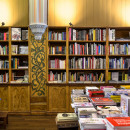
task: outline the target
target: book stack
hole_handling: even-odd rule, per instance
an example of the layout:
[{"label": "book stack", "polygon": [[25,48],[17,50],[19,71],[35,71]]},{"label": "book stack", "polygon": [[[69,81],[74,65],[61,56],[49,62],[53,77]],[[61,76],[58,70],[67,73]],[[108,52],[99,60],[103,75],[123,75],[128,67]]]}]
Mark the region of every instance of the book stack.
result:
[{"label": "book stack", "polygon": [[28,54],[28,46],[19,46],[19,54]]},{"label": "book stack", "polygon": [[69,68],[74,69],[105,69],[106,67],[106,59],[104,58],[88,57],[84,57],[80,58],[72,57],[74,58],[69,59]]},{"label": "book stack", "polygon": [[73,89],[72,91],[72,95],[73,94],[83,95],[84,93],[84,89]]},{"label": "book stack", "polygon": [[85,89],[86,95],[89,96],[90,92],[89,94],[89,90],[97,90],[95,91],[99,90],[99,88],[95,86],[91,86],[90,88],[90,86],[86,86]]},{"label": "book stack", "polygon": [[94,107],[92,108],[78,108],[78,117],[81,118],[97,118],[98,116],[97,115],[97,111]]},{"label": "book stack", "polygon": [[121,113],[121,112],[117,106],[97,106],[97,110],[99,115],[100,113],[101,117],[118,117],[122,115],[123,116]]},{"label": "book stack", "polygon": [[57,68],[64,69],[65,69],[66,64],[66,60],[57,59],[55,58],[54,60],[50,60],[49,63],[49,68],[56,68],[59,69]]},{"label": "book stack", "polygon": [[71,54],[75,55],[73,54],[78,55],[105,55],[106,53],[106,45],[104,45],[97,43],[83,43],[85,44],[75,42],[74,44],[70,44],[69,47],[69,54]]},{"label": "book stack", "polygon": [[100,118],[81,118],[79,119],[80,129],[83,130],[106,130],[106,128],[104,119]]},{"label": "book stack", "polygon": [[48,36],[49,40],[66,40],[66,32],[59,32],[49,31],[49,38]]},{"label": "book stack", "polygon": [[92,103],[96,106],[104,106],[108,105],[113,106],[117,104],[112,100],[113,99],[102,97],[94,97],[96,98],[91,98]]},{"label": "book stack", "polygon": [[78,118],[76,114],[74,113],[58,113],[56,119],[56,123],[58,127],[59,128],[63,128],[74,127],[78,127]]},{"label": "book stack", "polygon": [[106,120],[106,124],[107,130],[129,130],[130,128],[130,117],[107,117]]},{"label": "book stack", "polygon": [[80,102],[76,103],[71,103],[72,108],[74,108],[76,114],[77,112],[78,114],[78,108],[93,108],[93,104],[89,102],[84,102],[86,103]]},{"label": "book stack", "polygon": [[89,100],[87,96],[85,95],[83,95],[71,94],[71,99],[73,103],[85,102],[89,102]]}]

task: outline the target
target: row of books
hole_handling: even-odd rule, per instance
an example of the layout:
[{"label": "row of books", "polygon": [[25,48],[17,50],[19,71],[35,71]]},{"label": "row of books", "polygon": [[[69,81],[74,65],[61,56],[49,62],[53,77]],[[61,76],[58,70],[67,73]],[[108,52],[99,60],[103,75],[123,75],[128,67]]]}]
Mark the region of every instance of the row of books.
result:
[{"label": "row of books", "polygon": [[66,82],[66,72],[54,72],[50,71],[48,75],[48,82],[51,83],[59,83]]},{"label": "row of books", "polygon": [[28,83],[29,81],[29,79],[28,70],[24,70],[24,72],[23,70],[21,75],[17,74],[20,72],[16,73],[18,72],[12,72],[11,77],[11,83]]},{"label": "row of books", "polygon": [[103,45],[99,43],[92,43],[78,44],[76,41],[74,44],[70,44],[69,47],[69,53],[72,54],[78,54],[93,55],[105,55],[106,53],[106,45]]},{"label": "row of books", "polygon": [[59,32],[49,31],[49,37],[48,35],[49,40],[66,40],[66,32]]},{"label": "row of books", "polygon": [[7,68],[9,68],[9,61],[7,60],[0,60],[0,69]]},{"label": "row of books", "polygon": [[23,46],[19,45],[21,46],[15,45],[11,45],[11,54],[28,54],[28,46]]},{"label": "row of books", "polygon": [[115,41],[115,29],[109,29],[109,41]]},{"label": "row of books", "polygon": [[24,30],[20,28],[13,28],[11,29],[12,33],[11,32],[12,36],[12,40],[28,40],[28,30]]},{"label": "row of books", "polygon": [[69,40],[82,40],[86,41],[90,40],[95,41],[106,41],[106,29],[96,29],[82,30],[71,28],[69,28]]},{"label": "row of books", "polygon": [[12,58],[11,60],[11,64],[12,68],[17,69],[24,69],[28,68],[28,61],[26,60],[21,60],[18,58]]},{"label": "row of books", "polygon": [[129,68],[130,64],[130,58],[126,58],[120,57],[122,58],[110,58],[109,61],[109,68],[112,69],[124,69],[127,68],[125,69]]},{"label": "row of books", "polygon": [[5,72],[4,74],[0,74],[0,83],[6,83],[10,80],[9,79],[8,73]]},{"label": "row of books", "polygon": [[114,82],[112,83],[117,82],[117,83],[120,82],[129,82],[130,84],[128,72],[108,72],[108,79],[110,83]]},{"label": "row of books", "polygon": [[8,46],[7,45],[5,46],[0,45],[0,55],[7,55],[9,53],[8,50]]},{"label": "row of books", "polygon": [[9,40],[9,32],[0,32],[0,40]]},{"label": "row of books", "polygon": [[50,47],[49,48],[49,54],[66,54],[66,46],[52,46]]},{"label": "row of books", "polygon": [[65,69],[66,64],[66,60],[63,60],[55,58],[54,60],[50,60],[49,63],[49,68],[56,68]]},{"label": "row of books", "polygon": [[106,59],[104,58],[98,58],[92,57],[88,57],[78,58],[74,57],[70,59],[69,60],[69,68],[74,69],[105,69],[106,67]]},{"label": "row of books", "polygon": [[96,81],[101,82],[105,81],[105,77],[104,73],[91,73],[77,72],[78,73],[74,72],[76,73],[69,72],[69,81],[72,81],[69,83],[74,82],[79,82],[80,83],[81,82],[86,83],[84,82],[89,83],[91,83],[91,81]]},{"label": "row of books", "polygon": [[109,54],[112,55],[130,55],[130,46],[127,42],[127,44],[110,44],[109,49]]}]

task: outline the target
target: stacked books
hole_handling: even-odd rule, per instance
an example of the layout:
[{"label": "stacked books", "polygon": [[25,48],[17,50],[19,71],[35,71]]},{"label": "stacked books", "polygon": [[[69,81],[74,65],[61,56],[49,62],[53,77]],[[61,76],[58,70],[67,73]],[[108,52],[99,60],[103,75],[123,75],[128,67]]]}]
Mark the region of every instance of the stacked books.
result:
[{"label": "stacked books", "polygon": [[122,115],[121,112],[117,106],[97,106],[97,108],[98,114],[99,114],[103,117],[117,117]]},{"label": "stacked books", "polygon": [[94,107],[92,108],[78,108],[78,117],[81,118],[97,118],[97,111]]},{"label": "stacked books", "polygon": [[84,102],[89,102],[89,100],[87,96],[85,95],[79,95],[71,94],[71,98],[73,103]]},{"label": "stacked books", "polygon": [[130,130],[130,117],[108,117],[107,116],[106,121],[107,130]]},{"label": "stacked books", "polygon": [[73,94],[83,95],[84,93],[84,89],[73,89],[72,91],[72,95]]},{"label": "stacked books", "polygon": [[106,130],[105,122],[104,119],[100,118],[80,118],[79,121],[80,126],[81,130]]},{"label": "stacked books", "polygon": [[94,97],[96,98],[91,98],[92,103],[96,106],[102,106],[109,105],[113,105],[113,106],[117,104],[112,100],[113,99],[102,97]]},{"label": "stacked books", "polygon": [[95,86],[90,86],[92,87],[87,86],[85,87],[86,95],[89,96],[89,90],[99,90],[99,88]]}]

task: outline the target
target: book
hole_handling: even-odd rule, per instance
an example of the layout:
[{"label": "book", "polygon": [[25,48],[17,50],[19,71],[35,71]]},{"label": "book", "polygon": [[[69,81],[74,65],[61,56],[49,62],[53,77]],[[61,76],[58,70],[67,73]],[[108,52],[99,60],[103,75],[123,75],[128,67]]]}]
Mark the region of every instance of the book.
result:
[{"label": "book", "polygon": [[129,116],[130,116],[130,97],[125,95],[121,95],[121,110],[124,115]]},{"label": "book", "polygon": [[12,40],[21,40],[21,28],[12,28],[12,33],[11,31],[12,36]]},{"label": "book", "polygon": [[19,54],[28,54],[28,46],[21,46],[20,44],[19,49]]},{"label": "book", "polygon": [[130,128],[130,117],[107,117],[106,119],[107,129],[110,130],[129,130]]},{"label": "book", "polygon": [[18,54],[18,45],[11,45],[11,53],[12,55],[17,54]]}]

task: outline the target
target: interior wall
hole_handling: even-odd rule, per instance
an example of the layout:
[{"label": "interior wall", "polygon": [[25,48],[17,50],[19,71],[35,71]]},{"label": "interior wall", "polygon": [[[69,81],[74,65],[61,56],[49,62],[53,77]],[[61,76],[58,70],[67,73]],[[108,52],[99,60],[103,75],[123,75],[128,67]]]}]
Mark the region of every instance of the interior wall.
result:
[{"label": "interior wall", "polygon": [[69,22],[73,22],[71,23],[75,26],[87,26],[91,27],[96,26],[96,27],[101,26],[106,26],[104,27],[111,26],[130,26],[130,0],[49,0],[48,17],[48,24],[51,26],[69,26]]},{"label": "interior wall", "polygon": [[0,25],[1,23],[1,22],[5,22],[5,26],[28,26],[29,20],[28,4],[29,3],[28,0],[0,0]]}]

